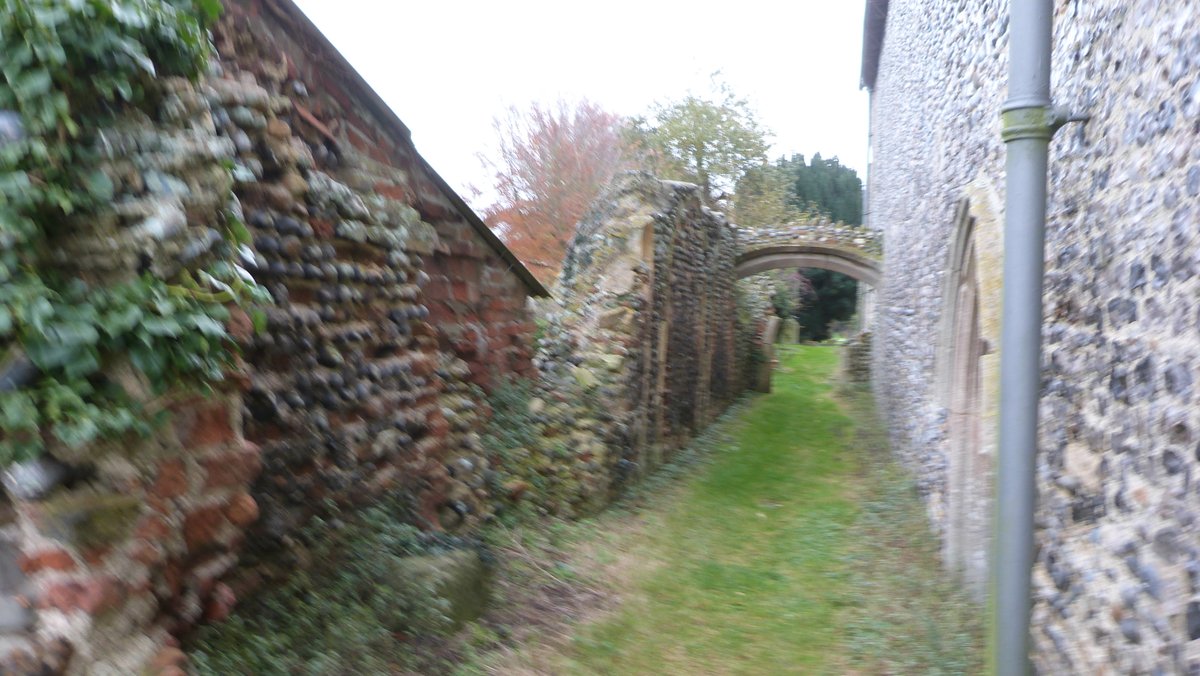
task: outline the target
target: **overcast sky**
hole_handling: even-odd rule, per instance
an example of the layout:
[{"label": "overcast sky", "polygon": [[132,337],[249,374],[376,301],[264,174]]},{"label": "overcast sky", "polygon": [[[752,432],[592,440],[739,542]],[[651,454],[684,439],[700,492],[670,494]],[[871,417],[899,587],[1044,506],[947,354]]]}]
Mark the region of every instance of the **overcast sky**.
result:
[{"label": "overcast sky", "polygon": [[865,179],[867,140],[867,94],[858,90],[864,3],[860,0],[750,0],[731,2],[658,0],[590,2],[515,0],[294,0],[411,129],[417,148],[443,177],[469,199],[469,184],[485,188],[490,181],[476,156],[494,145],[493,119],[511,105],[587,98],[616,114],[645,114],[653,102],[677,99],[689,91],[706,92],[710,72],[719,71],[735,93],[749,100],[763,125],[772,131],[773,156],[796,153],[837,156]]}]

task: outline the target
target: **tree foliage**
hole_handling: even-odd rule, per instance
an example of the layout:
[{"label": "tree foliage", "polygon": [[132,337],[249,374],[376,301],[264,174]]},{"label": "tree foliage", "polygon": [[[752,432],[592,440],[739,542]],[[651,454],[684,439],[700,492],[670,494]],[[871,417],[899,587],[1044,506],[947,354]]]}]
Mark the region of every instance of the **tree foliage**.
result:
[{"label": "tree foliage", "polygon": [[[836,157],[825,161],[818,152],[807,164],[803,155],[793,155],[790,159],[780,158],[773,167],[790,179],[789,202],[793,208],[824,214],[848,225],[862,225],[862,183],[854,170],[840,165]],[[821,269],[803,269],[799,273],[808,279],[810,287],[799,296],[799,303],[794,315],[801,325],[800,336],[802,340],[827,340],[830,336],[830,326],[832,322],[848,320],[854,315],[857,298],[857,281],[843,274]]]},{"label": "tree foliage", "polygon": [[803,210],[796,206],[794,198],[794,176],[777,164],[764,163],[750,169],[738,182],[734,199],[734,222],[743,227],[754,228],[779,225],[801,219],[804,215]]},{"label": "tree foliage", "polygon": [[782,158],[775,165],[792,177],[791,204],[797,208],[821,213],[848,225],[862,225],[862,182],[856,171],[840,164],[837,156],[825,161],[818,152],[807,164],[803,155],[793,155],[790,159]]},{"label": "tree foliage", "polygon": [[799,308],[794,315],[800,325],[800,340],[822,341],[828,339],[832,336],[831,323],[852,319],[855,313],[857,298],[857,281],[844,274],[824,269],[806,268],[798,272],[808,280],[809,286],[807,293],[801,291]]},{"label": "tree foliage", "polygon": [[534,103],[527,109],[510,108],[505,115],[494,120],[498,141],[498,160],[482,159],[492,172],[498,200],[483,211],[484,219],[542,282],[550,282],[557,276],[576,225],[586,210],[616,173],[627,165],[630,147],[622,118],[584,99],[574,105],[561,101],[551,108]]},{"label": "tree foliage", "polygon": [[726,84],[718,81],[714,83],[715,93],[710,96],[689,94],[679,101],[657,104],[653,107],[651,119],[636,120],[634,130],[652,170],[661,177],[692,182],[700,186],[709,206],[717,206],[728,201],[737,184],[746,173],[766,162],[768,133],[759,123],[747,100],[736,96]]},{"label": "tree foliage", "polygon": [[[808,214],[821,214],[849,225],[860,225],[862,220],[861,183],[855,171],[841,165],[836,158],[824,160],[818,152],[808,163],[802,154],[778,159],[774,164],[764,163],[748,171],[738,184],[735,205],[736,222],[742,227],[760,227],[784,224]],[[793,273],[774,272],[779,289],[789,289],[771,298],[779,316],[793,316],[801,323],[800,339],[823,341],[830,337],[830,323],[853,317],[857,298],[857,282],[846,275],[821,269],[804,269]],[[796,275],[805,283],[798,285],[786,283]]]}]

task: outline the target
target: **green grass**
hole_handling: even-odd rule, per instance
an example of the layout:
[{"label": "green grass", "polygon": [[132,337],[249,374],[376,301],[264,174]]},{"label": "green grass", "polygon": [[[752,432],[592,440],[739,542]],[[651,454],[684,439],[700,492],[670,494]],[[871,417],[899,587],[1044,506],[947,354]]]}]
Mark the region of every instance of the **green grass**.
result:
[{"label": "green grass", "polygon": [[884,674],[983,674],[983,608],[966,596],[953,577],[941,567],[938,541],[929,532],[925,510],[910,475],[897,464],[889,452],[885,430],[876,418],[873,400],[865,391],[843,392],[843,397],[856,420],[855,447],[863,461],[861,512],[852,529],[851,545],[843,558],[853,581],[852,600],[842,618],[844,650],[849,664],[859,673]]},{"label": "green grass", "polygon": [[615,674],[699,673],[757,674],[818,673],[831,670],[831,647],[838,643],[838,611],[849,599],[849,582],[839,555],[847,549],[849,529],[858,514],[854,495],[856,455],[847,451],[853,425],[830,396],[829,381],[839,356],[834,348],[781,349],[781,372],[772,394],[754,400],[731,430],[730,442],[717,450],[710,464],[692,480],[648,527],[639,546],[656,561],[653,570],[635,582],[637,591],[616,615],[584,630],[575,640],[572,670],[578,673]]}]

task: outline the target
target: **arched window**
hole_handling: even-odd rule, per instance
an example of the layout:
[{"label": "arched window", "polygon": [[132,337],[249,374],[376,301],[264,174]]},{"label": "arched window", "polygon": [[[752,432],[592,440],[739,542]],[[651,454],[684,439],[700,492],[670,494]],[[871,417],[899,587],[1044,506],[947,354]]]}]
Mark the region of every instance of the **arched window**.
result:
[{"label": "arched window", "polygon": [[998,356],[994,347],[998,344],[1002,260],[1001,235],[998,219],[993,217],[989,192],[977,186],[969,199],[962,200],[957,211],[945,279],[939,366],[940,400],[946,414],[945,452],[946,456],[944,555],[946,566],[960,573],[967,588],[980,598],[984,597],[988,572],[998,376]]}]

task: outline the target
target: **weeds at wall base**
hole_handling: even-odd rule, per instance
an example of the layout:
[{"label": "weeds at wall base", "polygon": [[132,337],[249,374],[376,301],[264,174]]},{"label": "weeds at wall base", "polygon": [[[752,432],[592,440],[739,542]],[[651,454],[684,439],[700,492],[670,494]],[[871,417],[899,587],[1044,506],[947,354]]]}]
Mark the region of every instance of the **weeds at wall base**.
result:
[{"label": "weeds at wall base", "polygon": [[911,474],[896,461],[890,450],[886,432],[878,417],[869,385],[840,383],[838,397],[857,424],[854,436],[862,482],[860,515],[852,527],[852,547],[844,562],[852,587],[842,622],[846,628],[843,654],[850,660],[847,667],[859,673],[969,674],[983,672],[983,607],[972,601],[942,565],[939,543],[929,528],[926,511]]}]

